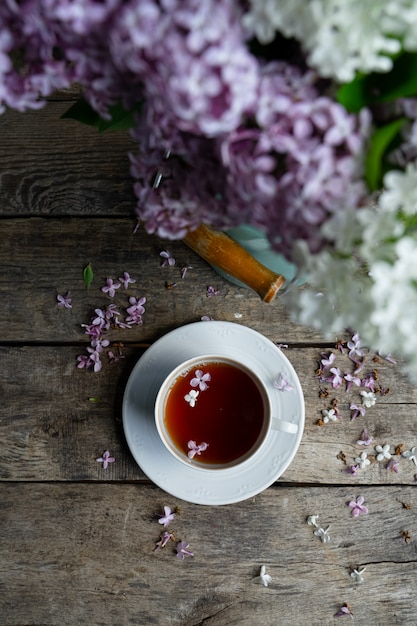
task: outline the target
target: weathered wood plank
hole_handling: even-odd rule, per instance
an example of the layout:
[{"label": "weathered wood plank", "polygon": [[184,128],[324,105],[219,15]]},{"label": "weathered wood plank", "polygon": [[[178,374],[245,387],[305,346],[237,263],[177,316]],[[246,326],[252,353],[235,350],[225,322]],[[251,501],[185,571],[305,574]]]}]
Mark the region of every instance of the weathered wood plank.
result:
[{"label": "weathered wood plank", "polygon": [[[0,540],[2,564],[0,571],[0,623],[9,625],[36,624],[52,626],[138,624],[168,624],[185,626],[237,624],[245,626],[307,623],[313,625],[332,624],[334,615],[344,602],[349,603],[357,624],[415,624],[415,589],[417,518],[417,491],[410,487],[362,488],[360,492],[351,488],[275,488],[249,501],[226,507],[201,507],[166,498],[160,490],[151,486],[119,485],[73,485],[5,484],[0,486]],[[195,555],[182,562],[176,557],[172,543],[163,551],[152,551],[162,529],[156,522],[164,504],[181,507],[180,515],[170,525],[177,540],[187,541]],[[320,525],[329,526],[330,542],[323,544],[306,523],[307,515],[318,514]],[[347,503],[360,494],[364,497],[370,513],[355,520]],[[273,578],[268,588],[255,584],[254,579],[263,563]],[[365,568],[364,583],[359,584],[350,577],[351,570]],[[409,543],[401,535],[405,530],[410,534]]]},{"label": "weathered wood plank", "polygon": [[41,111],[22,113],[8,111],[0,117],[0,216],[69,215],[132,215],[136,203],[133,191],[133,180],[130,176],[128,152],[136,150],[136,144],[131,139],[127,131],[100,133],[95,129],[72,120],[60,119],[72,102],[58,101],[49,103]]},{"label": "weathered wood plank", "polygon": [[[124,439],[121,421],[121,406],[124,389],[131,370],[144,349],[128,346],[123,349],[125,358],[116,364],[105,363],[99,374],[76,368],[76,358],[82,347],[66,346],[2,346],[0,350],[0,370],[2,374],[2,403],[0,407],[0,480],[144,480],[144,476],[132,458]],[[378,398],[377,404],[367,411],[366,416],[350,421],[349,404],[359,399],[358,392],[338,390],[339,408],[344,418],[321,427],[316,424],[323,408],[329,405],[329,399],[319,399],[319,383],[315,376],[318,348],[290,348],[285,352],[298,374],[304,391],[306,410],[306,425],[300,448],[293,462],[281,478],[281,482],[336,484],[414,484],[417,469],[412,462],[397,455],[399,473],[386,470],[387,461],[374,464],[354,477],[345,470],[363,450],[356,442],[365,426],[379,445],[390,444],[392,453],[397,445],[402,444],[406,450],[417,444],[417,393],[397,367],[390,364],[380,364],[380,381],[392,388],[391,394]],[[107,448],[118,460],[104,472],[95,460]],[[374,445],[365,448],[375,457]],[[341,451],[346,457],[345,464],[341,457]],[[93,404],[89,398],[99,399]]]},{"label": "weathered wood plank", "polygon": [[[88,340],[81,327],[81,323],[89,323],[95,308],[107,306],[112,300],[100,290],[108,277],[118,278],[126,270],[138,281],[127,291],[121,288],[113,300],[123,308],[128,306],[128,295],[146,296],[147,302],[143,326],[124,332],[119,336],[119,340],[150,342],[166,332],[185,323],[197,321],[205,314],[217,320],[238,321],[250,326],[279,342],[310,342],[323,340],[317,332],[297,326],[290,321],[285,309],[285,299],[279,295],[271,304],[263,303],[254,291],[238,287],[222,278],[202,259],[181,242],[163,241],[140,230],[134,234],[134,219],[50,219],[35,218],[22,220],[8,219],[0,220],[0,292],[0,340],[19,342],[35,341],[46,342],[82,342]],[[72,310],[61,310],[56,305],[56,296],[70,290],[74,304]],[[168,248],[178,261],[174,267],[161,267],[160,252]],[[83,269],[90,261],[96,278],[88,291],[82,279]],[[210,284],[220,291],[219,296],[207,297],[207,288]],[[182,266],[192,266],[185,278],[181,279]],[[177,284],[171,291],[165,287],[166,282]]]}]

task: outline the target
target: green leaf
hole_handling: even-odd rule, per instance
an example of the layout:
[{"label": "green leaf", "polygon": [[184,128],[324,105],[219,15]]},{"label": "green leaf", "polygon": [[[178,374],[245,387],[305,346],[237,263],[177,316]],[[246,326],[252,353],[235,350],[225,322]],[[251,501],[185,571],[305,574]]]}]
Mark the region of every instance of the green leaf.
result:
[{"label": "green leaf", "polygon": [[101,119],[99,115],[84,99],[80,99],[65,112],[61,117],[61,119],[72,119],[97,128],[99,127],[100,119]]},{"label": "green leaf", "polygon": [[392,71],[384,73],[372,73],[368,75],[359,74],[354,80],[347,84],[341,86],[337,92],[337,100],[350,112],[358,113],[363,108],[375,104],[392,101],[398,98],[417,96],[417,53],[402,53],[402,54],[393,60],[393,66]]},{"label": "green leaf", "polygon": [[94,276],[92,268],[91,263],[87,263],[89,264],[84,268],[83,273],[83,279],[87,289],[90,287],[93,280]]},{"label": "green leaf", "polygon": [[384,173],[384,157],[391,145],[398,136],[404,123],[406,122],[406,118],[400,118],[374,131],[370,141],[370,146],[366,156],[365,169],[365,177],[370,190],[373,191],[379,189],[381,185]]},{"label": "green leaf", "polygon": [[343,105],[349,112],[357,113],[368,104],[366,89],[366,76],[359,76],[349,83],[341,86],[337,92],[336,97],[339,103]]},{"label": "green leaf", "polygon": [[80,99],[65,112],[61,117],[63,119],[72,119],[97,128],[100,133],[109,130],[127,130],[133,127],[135,113],[140,110],[140,105],[129,111],[124,108],[120,103],[109,107],[108,111],[111,117],[111,120],[104,120],[85,100]]}]

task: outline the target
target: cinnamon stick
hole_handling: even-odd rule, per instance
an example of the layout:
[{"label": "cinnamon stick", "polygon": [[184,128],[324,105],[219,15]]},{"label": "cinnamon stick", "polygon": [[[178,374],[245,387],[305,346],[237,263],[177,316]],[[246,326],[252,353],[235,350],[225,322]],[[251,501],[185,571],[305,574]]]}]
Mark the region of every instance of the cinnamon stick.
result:
[{"label": "cinnamon stick", "polygon": [[217,231],[206,225],[200,225],[197,229],[188,233],[184,239],[185,243],[205,260],[237,279],[256,292],[264,302],[271,302],[285,282],[285,277],[274,272],[257,261],[252,255],[225,233]]}]

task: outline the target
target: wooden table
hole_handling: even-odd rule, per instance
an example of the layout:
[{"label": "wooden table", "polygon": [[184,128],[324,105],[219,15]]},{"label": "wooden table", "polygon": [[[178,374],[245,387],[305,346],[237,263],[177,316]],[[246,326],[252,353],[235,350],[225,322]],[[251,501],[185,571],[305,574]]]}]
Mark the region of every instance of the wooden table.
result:
[{"label": "wooden table", "polygon": [[[396,454],[398,474],[375,460],[374,444],[365,448],[375,462],[355,475],[347,471],[364,448],[356,443],[365,426],[377,445],[389,444],[391,454],[417,446],[417,392],[395,364],[368,355],[364,371],[379,370],[379,385],[390,388],[364,416],[351,421],[349,406],[360,398],[357,388],[336,388],[319,382],[316,372],[322,352],[337,354],[335,363],[344,371],[352,367],[348,357],[335,348],[337,338],[328,342],[314,331],[294,325],[285,310],[285,299],[280,296],[271,304],[262,303],[254,293],[225,281],[182,242],[166,242],[135,229],[134,202],[127,152],[135,147],[125,132],[98,133],[71,120],[60,120],[74,95],[60,93],[40,112],[23,114],[9,111],[0,118],[0,338],[1,405],[0,410],[0,624],[48,626],[155,624],[264,626],[339,623],[335,615],[347,602],[357,624],[416,624],[417,498],[414,461]],[[288,344],[285,354],[295,367],[303,387],[306,411],[305,431],[296,458],[281,478],[264,492],[241,503],[211,507],[180,501],[155,486],[135,463],[124,437],[121,406],[126,382],[135,363],[150,345],[169,331],[206,316],[249,326],[278,344]],[[108,277],[118,278],[125,270],[138,280],[129,293],[147,298],[143,325],[124,331],[111,331],[112,350],[122,343],[123,359],[113,365],[105,361],[101,373],[76,368],[77,356],[85,350],[88,339],[81,326],[109,299],[99,290]],[[188,542],[195,555],[182,561],[176,557],[174,541],[163,550],[154,551],[162,529],[157,520],[165,505],[181,510],[172,524],[176,539]],[[316,424],[335,397],[343,419],[320,426]],[[319,514],[318,526],[329,530],[330,541],[323,544],[306,519]],[[354,517],[349,502],[363,496],[370,512]],[[175,267],[162,267],[159,253],[167,248],[177,260]],[[73,309],[58,308],[56,296],[71,291]],[[89,290],[83,282],[83,268],[90,262],[95,277]],[[268,587],[255,583],[262,564],[272,579]],[[105,469],[97,459],[108,449],[116,460]],[[362,585],[350,575],[365,568]],[[218,296],[207,297],[208,285],[220,291]],[[182,280],[181,266],[193,266]],[[126,295],[118,292],[114,301],[121,302]]]}]

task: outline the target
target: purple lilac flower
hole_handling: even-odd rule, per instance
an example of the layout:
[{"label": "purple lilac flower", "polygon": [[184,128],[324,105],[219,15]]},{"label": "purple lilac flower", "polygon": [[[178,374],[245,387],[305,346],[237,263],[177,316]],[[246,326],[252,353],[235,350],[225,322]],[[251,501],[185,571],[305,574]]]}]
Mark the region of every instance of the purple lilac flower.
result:
[{"label": "purple lilac flower", "polygon": [[107,469],[107,468],[109,464],[115,462],[116,459],[114,457],[110,456],[110,454],[109,450],[107,450],[103,453],[102,457],[96,459],[97,462],[102,462],[103,464],[103,469]]},{"label": "purple lilac flower", "polygon": [[352,420],[356,419],[359,415],[363,417],[366,413],[366,410],[364,406],[355,404],[356,403],[351,403],[349,408],[352,411],[351,416],[351,420]]},{"label": "purple lilac flower", "polygon": [[176,547],[177,555],[177,556],[180,560],[184,560],[186,556],[194,556],[194,555],[189,549],[189,543],[188,543],[184,541],[179,541]]},{"label": "purple lilac flower", "polygon": [[351,617],[353,620],[353,615],[348,605],[346,604],[344,604],[341,608],[334,616],[336,617],[347,616],[347,615]]},{"label": "purple lilac flower", "polygon": [[368,509],[364,504],[364,500],[363,496],[359,496],[356,500],[357,501],[353,500],[348,503],[349,506],[352,510],[352,514],[354,517],[358,517],[362,512],[362,514],[366,514],[368,513]]},{"label": "purple lilac flower", "polygon": [[337,388],[341,386],[343,380],[340,369],[335,367],[330,369],[330,371],[333,376],[328,379],[331,383],[333,387],[333,388]]},{"label": "purple lilac flower", "polygon": [[131,278],[130,274],[128,272],[124,272],[122,277],[119,277],[120,284],[126,289],[129,287],[129,284],[133,284],[137,281],[135,279]]},{"label": "purple lilac flower", "polygon": [[351,340],[347,342],[347,347],[349,351],[348,355],[350,359],[356,363],[358,362],[358,357],[363,357],[363,351],[361,348],[361,341],[357,333],[352,336]]},{"label": "purple lilac flower", "polygon": [[57,297],[57,306],[68,309],[72,308],[72,304],[71,295],[69,291],[64,295],[65,296],[59,295]]},{"label": "purple lilac flower", "polygon": [[174,533],[172,532],[166,531],[162,533],[160,538],[158,542],[156,542],[155,549],[155,551],[159,550],[164,548],[170,540],[174,540]]},{"label": "purple lilac flower", "polygon": [[188,454],[189,459],[193,459],[195,455],[199,455],[207,449],[209,444],[205,442],[199,443],[201,444],[196,444],[196,442],[192,440],[190,440],[187,445],[189,449]]},{"label": "purple lilac flower", "polygon": [[344,379],[347,383],[346,387],[346,391],[350,391],[352,384],[354,384],[359,387],[360,385],[361,387],[361,379],[353,374],[349,373],[344,374]]},{"label": "purple lilac flower", "polygon": [[207,382],[210,382],[211,376],[209,372],[204,373],[199,369],[194,372],[194,376],[190,382],[191,387],[199,387],[200,391],[205,391],[208,387]]},{"label": "purple lilac flower", "polygon": [[169,266],[174,266],[176,262],[175,258],[172,255],[168,250],[165,250],[160,252],[160,256],[164,259],[163,260],[161,264],[162,267]]},{"label": "purple lilac flower", "polygon": [[112,278],[107,278],[106,282],[106,286],[103,286],[101,289],[102,292],[107,293],[110,297],[114,298],[117,289],[121,286],[119,282],[113,282]]},{"label": "purple lilac flower", "polygon": [[278,390],[281,391],[292,391],[294,388],[284,376],[281,372],[277,379],[273,381],[273,387]]},{"label": "purple lilac flower", "polygon": [[126,310],[127,314],[126,318],[126,322],[138,325],[140,325],[143,323],[142,316],[145,311],[144,305],[146,302],[146,298],[142,297],[138,299],[132,296],[129,299],[130,306]]},{"label": "purple lilac flower", "polygon": [[322,352],[321,354],[322,358],[321,360],[321,364],[323,368],[330,367],[333,363],[335,359],[335,354],[333,353],[328,353]]},{"label": "purple lilac flower", "polygon": [[217,290],[212,286],[208,286],[207,288],[206,295],[207,297],[211,297],[219,295],[219,290]]},{"label": "purple lilac flower", "polygon": [[393,473],[398,473],[399,471],[399,464],[397,460],[392,457],[389,461],[386,467],[386,469],[395,472]]},{"label": "purple lilac flower", "polygon": [[[373,443],[374,439],[373,437],[368,435],[367,429],[363,429],[361,434],[361,438],[355,442],[358,444],[356,445],[367,446]],[[351,407],[352,409],[352,404]]]},{"label": "purple lilac flower", "polygon": [[170,507],[168,506],[164,506],[164,514],[159,516],[158,523],[164,526],[165,527],[169,525],[174,519],[176,514],[172,512]]}]

